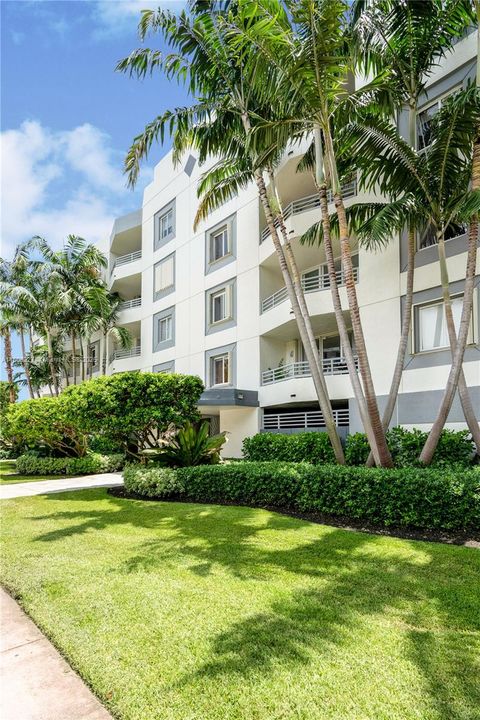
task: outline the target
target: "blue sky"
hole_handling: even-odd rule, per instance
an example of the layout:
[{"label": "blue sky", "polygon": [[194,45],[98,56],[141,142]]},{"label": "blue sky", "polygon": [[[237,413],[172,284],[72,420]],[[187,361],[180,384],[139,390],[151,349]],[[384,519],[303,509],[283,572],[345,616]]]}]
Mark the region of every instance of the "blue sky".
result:
[{"label": "blue sky", "polygon": [[[161,5],[178,11],[184,5],[180,2],[151,2],[147,0],[0,0],[1,26],[1,197],[1,256],[9,259],[18,243],[36,234],[42,235],[57,248],[68,234],[77,234],[94,243],[108,237],[114,218],[140,206],[143,188],[151,179],[153,166],[168,149],[168,142],[163,148],[155,147],[134,191],[127,189],[122,169],[124,156],[133,138],[147,122],[170,107],[188,102],[184,88],[167,82],[160,74],[141,81],[114,72],[116,63],[140,45],[136,30],[141,9]],[[150,38],[148,47],[161,47],[158,38]],[[19,355],[18,340],[14,337],[13,354]]]},{"label": "blue sky", "polygon": [[[114,217],[140,206],[142,189],[151,177],[151,167],[169,147],[156,148],[142,174],[136,191],[127,190],[121,164],[131,141],[147,122],[168,107],[187,102],[185,90],[157,75],[142,82],[114,72],[116,62],[140,44],[136,30],[141,8],[159,6],[144,0],[3,0],[1,4],[2,92],[1,114],[2,150],[2,257],[9,257],[18,242],[38,232],[58,246],[68,233],[79,234],[94,242],[108,235]],[[181,9],[181,2],[164,2],[163,6]],[[151,38],[147,45],[159,47],[159,38]]]}]

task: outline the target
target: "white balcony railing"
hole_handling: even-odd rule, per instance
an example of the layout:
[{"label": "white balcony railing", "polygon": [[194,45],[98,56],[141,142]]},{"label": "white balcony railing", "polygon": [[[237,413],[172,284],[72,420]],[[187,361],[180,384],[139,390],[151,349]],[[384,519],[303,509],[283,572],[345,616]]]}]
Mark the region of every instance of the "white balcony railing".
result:
[{"label": "white balcony railing", "polygon": [[[263,430],[269,430],[306,429],[312,428],[325,427],[323,414],[319,411],[294,412],[290,413],[265,414],[263,418]],[[349,425],[349,409],[333,409],[333,415],[335,423],[339,427],[345,427]]]},{"label": "white balcony railing", "polygon": [[129,349],[122,349],[116,350],[111,354],[110,358],[110,362],[116,360],[128,358],[133,357],[140,356],[141,352],[141,346],[137,346]]},{"label": "white balcony railing", "polygon": [[[283,211],[283,219],[285,220],[294,215],[313,209],[320,207],[320,200],[317,192],[315,194],[303,197],[288,204]],[[343,199],[347,199],[356,195],[357,191],[357,185],[356,180],[352,180],[344,185],[342,188]],[[262,230],[260,238],[260,243],[264,242],[269,237],[270,233],[269,228],[267,227]],[[333,200],[333,196],[330,189],[327,193],[327,200],[330,204]]]},{"label": "white balcony railing", "polygon": [[118,310],[121,311],[126,310],[132,308],[141,306],[142,301],[141,297],[137,297],[130,300],[125,301],[121,302],[118,306]]},{"label": "white balcony railing", "polygon": [[[268,385],[294,378],[311,377],[310,367],[307,361],[301,361],[280,366],[276,368],[263,371],[261,379],[262,385]],[[322,361],[324,375],[341,375],[348,374],[348,369],[346,363],[345,358],[340,357],[336,358],[327,358]],[[355,356],[355,365],[358,370],[358,358]]]},{"label": "white balcony railing", "polygon": [[112,272],[116,267],[124,265],[134,261],[141,258],[142,254],[141,250],[140,250],[120,256],[116,257],[112,266]]},{"label": "white balcony railing", "polygon": [[[330,279],[325,270],[320,272],[317,277],[302,277],[302,286],[305,293],[307,293],[330,288]],[[288,295],[286,287],[283,287],[266,298],[261,302],[261,314],[277,306],[286,300]],[[345,279],[343,270],[336,271],[337,284],[341,286],[345,284]],[[358,282],[359,272],[358,267],[354,267],[353,270],[355,282]],[[321,267],[326,269],[326,266]]]}]

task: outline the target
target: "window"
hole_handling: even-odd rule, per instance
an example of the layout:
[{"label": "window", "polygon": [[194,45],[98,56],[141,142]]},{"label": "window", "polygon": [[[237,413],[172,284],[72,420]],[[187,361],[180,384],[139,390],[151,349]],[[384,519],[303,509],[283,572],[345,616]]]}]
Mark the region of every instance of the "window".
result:
[{"label": "window", "polygon": [[175,307],[171,307],[157,313],[153,317],[153,352],[160,351],[173,346],[175,343]]},{"label": "window", "polygon": [[210,362],[211,365],[210,370],[210,375],[211,385],[216,385],[229,384],[230,380],[230,358],[229,353],[225,353],[211,357]]},{"label": "window", "polygon": [[211,303],[211,323],[221,322],[229,317],[228,288],[222,288],[222,289],[212,294],[210,299]]},{"label": "window", "polygon": [[154,267],[154,300],[158,299],[163,296],[174,290],[175,284],[175,255],[171,254],[159,262]]},{"label": "window", "polygon": [[216,270],[235,259],[236,245],[236,216],[233,215],[207,231],[205,237],[206,244],[205,248],[206,266],[206,273]]},{"label": "window", "polygon": [[219,331],[235,325],[236,286],[234,278],[222,285],[212,288],[206,292],[206,326],[205,330],[206,334]]},{"label": "window", "polygon": [[175,201],[173,201],[160,210],[155,216],[154,239],[154,250],[156,250],[175,237],[175,226],[176,220],[175,205]]},{"label": "window", "polygon": [[210,261],[215,262],[226,256],[230,252],[229,245],[229,235],[227,226],[225,226],[218,231],[213,232],[210,237]]},{"label": "window", "polygon": [[[415,345],[416,352],[426,352],[449,347],[450,346],[446,322],[445,309],[443,301],[435,302],[415,307]],[[460,323],[463,301],[462,297],[452,298],[452,310],[456,332],[458,333]],[[472,331],[470,327],[469,336],[469,343],[472,339]]]},{"label": "window", "polygon": [[154,365],[152,368],[152,372],[157,373],[173,373],[174,371],[175,365],[175,361],[173,360],[168,362]]},{"label": "window", "polygon": [[[437,243],[437,239],[434,228],[432,226],[428,226],[423,232],[417,234],[417,244],[419,250],[436,245]],[[452,223],[446,227],[444,234],[445,241],[451,240],[451,239],[462,236],[468,232],[468,227],[466,224]]]},{"label": "window", "polygon": [[172,315],[159,319],[159,325],[158,332],[159,342],[166,342],[172,339]]},{"label": "window", "polygon": [[432,103],[424,109],[417,113],[416,123],[417,127],[416,131],[417,141],[417,150],[421,150],[429,146],[431,142],[432,121],[434,117],[438,112],[447,98],[457,92],[460,88],[456,87],[445,95]]}]

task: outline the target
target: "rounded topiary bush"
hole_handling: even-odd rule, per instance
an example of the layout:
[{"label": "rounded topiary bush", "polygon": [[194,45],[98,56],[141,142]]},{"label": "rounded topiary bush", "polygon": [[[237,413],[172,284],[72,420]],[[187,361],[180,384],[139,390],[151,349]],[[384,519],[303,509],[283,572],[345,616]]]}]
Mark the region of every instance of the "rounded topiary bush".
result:
[{"label": "rounded topiary bush", "polygon": [[130,464],[125,467],[123,475],[125,489],[130,493],[161,499],[176,496],[182,493],[184,489],[176,471],[172,469],[153,464],[152,465]]}]

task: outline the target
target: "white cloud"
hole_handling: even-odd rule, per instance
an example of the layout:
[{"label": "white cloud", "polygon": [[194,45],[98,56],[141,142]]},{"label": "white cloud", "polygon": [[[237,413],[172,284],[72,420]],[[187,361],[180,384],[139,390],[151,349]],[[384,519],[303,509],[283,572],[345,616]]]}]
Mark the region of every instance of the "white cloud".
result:
[{"label": "white cloud", "polygon": [[[109,136],[88,123],[66,131],[53,131],[43,126],[37,121],[25,121],[19,128],[5,131],[1,135],[2,213],[2,257],[9,257],[18,243],[38,234],[46,237],[52,245],[59,246],[69,233],[78,234],[93,242],[98,242],[108,237],[115,217],[140,205],[139,193],[134,195],[125,187],[125,179],[122,172],[122,153],[111,148]],[[151,180],[152,172],[146,168],[142,174],[140,186]]]},{"label": "white cloud", "polygon": [[96,0],[93,12],[93,17],[98,26],[94,36],[100,38],[109,35],[116,35],[135,30],[141,16],[141,11],[145,9],[152,9],[156,10],[160,7],[177,12],[182,10],[187,3],[183,0]]}]

